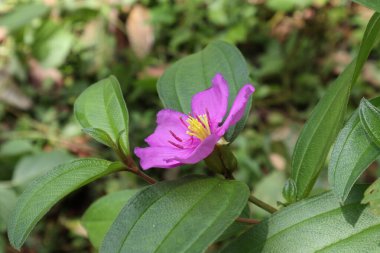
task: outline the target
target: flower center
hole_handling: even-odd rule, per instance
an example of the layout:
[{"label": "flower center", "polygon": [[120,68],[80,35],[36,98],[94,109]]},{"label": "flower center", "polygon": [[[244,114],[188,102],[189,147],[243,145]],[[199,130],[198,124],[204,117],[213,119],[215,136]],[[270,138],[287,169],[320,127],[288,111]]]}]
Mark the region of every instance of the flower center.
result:
[{"label": "flower center", "polygon": [[208,118],[206,114],[202,114],[204,115],[199,115],[196,117],[189,116],[186,121],[188,124],[188,131],[185,133],[191,136],[194,136],[201,140],[203,140],[207,138],[211,133]]}]

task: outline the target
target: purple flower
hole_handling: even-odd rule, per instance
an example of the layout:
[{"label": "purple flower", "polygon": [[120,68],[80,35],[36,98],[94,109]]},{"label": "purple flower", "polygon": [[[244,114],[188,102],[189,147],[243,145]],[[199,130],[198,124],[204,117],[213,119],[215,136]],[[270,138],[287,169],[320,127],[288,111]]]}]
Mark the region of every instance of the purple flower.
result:
[{"label": "purple flower", "polygon": [[153,167],[166,168],[171,168],[186,164],[191,164],[196,163],[204,159],[211,154],[215,146],[223,136],[230,126],[234,125],[241,119],[244,114],[247,103],[251,95],[255,89],[251,84],[247,84],[242,87],[238,93],[228,115],[222,124],[222,122],[227,112],[228,104],[229,91],[227,82],[219,72],[212,80],[212,87],[196,94],[192,98],[191,104],[192,112],[188,115],[169,109],[164,109],[158,112],[157,117],[157,126],[153,134],[152,134],[144,140],[150,145],[145,148],[135,148],[134,152],[140,159],[141,167],[145,170]]}]

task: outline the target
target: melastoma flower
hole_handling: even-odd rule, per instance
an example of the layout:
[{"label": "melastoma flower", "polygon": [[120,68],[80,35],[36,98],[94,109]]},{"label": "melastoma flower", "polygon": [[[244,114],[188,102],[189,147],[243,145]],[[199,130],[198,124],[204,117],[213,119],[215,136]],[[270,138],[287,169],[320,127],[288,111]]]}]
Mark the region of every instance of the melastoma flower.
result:
[{"label": "melastoma flower", "polygon": [[223,136],[230,126],[234,125],[243,117],[248,100],[255,89],[251,84],[247,84],[242,87],[238,93],[227,117],[225,118],[227,112],[229,91],[227,82],[219,72],[212,80],[212,87],[196,94],[192,97],[191,106],[192,111],[189,115],[169,109],[164,109],[158,112],[157,117],[157,126],[153,134],[147,137],[144,141],[150,146],[143,148],[135,148],[135,153],[140,159],[141,167],[146,170],[153,167],[166,168],[171,168],[186,164],[191,164],[196,163],[204,159],[211,154],[215,146]]}]

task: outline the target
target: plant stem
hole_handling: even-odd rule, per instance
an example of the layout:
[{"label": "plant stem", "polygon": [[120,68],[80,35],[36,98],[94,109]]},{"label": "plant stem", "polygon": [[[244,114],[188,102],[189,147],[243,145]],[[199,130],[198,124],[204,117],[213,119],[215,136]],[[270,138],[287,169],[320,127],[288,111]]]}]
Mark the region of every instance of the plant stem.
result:
[{"label": "plant stem", "polygon": [[150,184],[155,184],[157,181],[153,178],[144,173],[144,172],[139,168],[138,167],[130,156],[125,156],[124,154],[120,153],[118,154],[121,160],[126,167],[125,166],[125,170],[131,172],[135,174]]},{"label": "plant stem", "polygon": [[240,217],[235,220],[237,222],[244,223],[253,224],[257,224],[261,222],[258,220],[248,218],[244,218]]},{"label": "plant stem", "polygon": [[277,212],[277,209],[266,203],[262,201],[251,195],[249,198],[249,201],[254,204],[270,213],[273,213]]}]

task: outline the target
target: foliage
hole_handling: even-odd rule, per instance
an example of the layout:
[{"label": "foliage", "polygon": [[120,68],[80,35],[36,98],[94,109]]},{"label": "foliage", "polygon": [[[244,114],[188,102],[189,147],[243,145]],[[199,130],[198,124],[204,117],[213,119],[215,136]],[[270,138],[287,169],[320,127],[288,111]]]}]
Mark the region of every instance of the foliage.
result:
[{"label": "foliage", "polygon": [[[99,1],[6,1],[0,5],[0,73],[0,226],[0,252],[7,247],[6,232],[12,247],[41,252],[86,252],[99,250],[103,252],[251,252],[378,251],[379,217],[379,171],[379,98],[367,99],[379,91],[380,83],[377,41],[380,28],[379,14],[368,10],[380,11],[377,1],[355,0],[366,7],[341,1],[308,0],[303,2],[291,0],[246,1],[189,1],[170,3],[166,1],[131,1],[106,3]],[[210,162],[187,165],[180,169],[141,171],[133,152],[155,128],[154,115],[162,106],[189,113],[192,95],[209,87],[215,72],[221,72],[227,78],[232,99],[242,85],[252,82],[256,88],[253,98],[253,111],[248,105],[244,118],[224,136],[229,143],[213,159],[220,159],[220,164],[233,163],[236,171],[218,175],[209,168]],[[370,185],[354,185],[359,182],[374,183]]]}]

